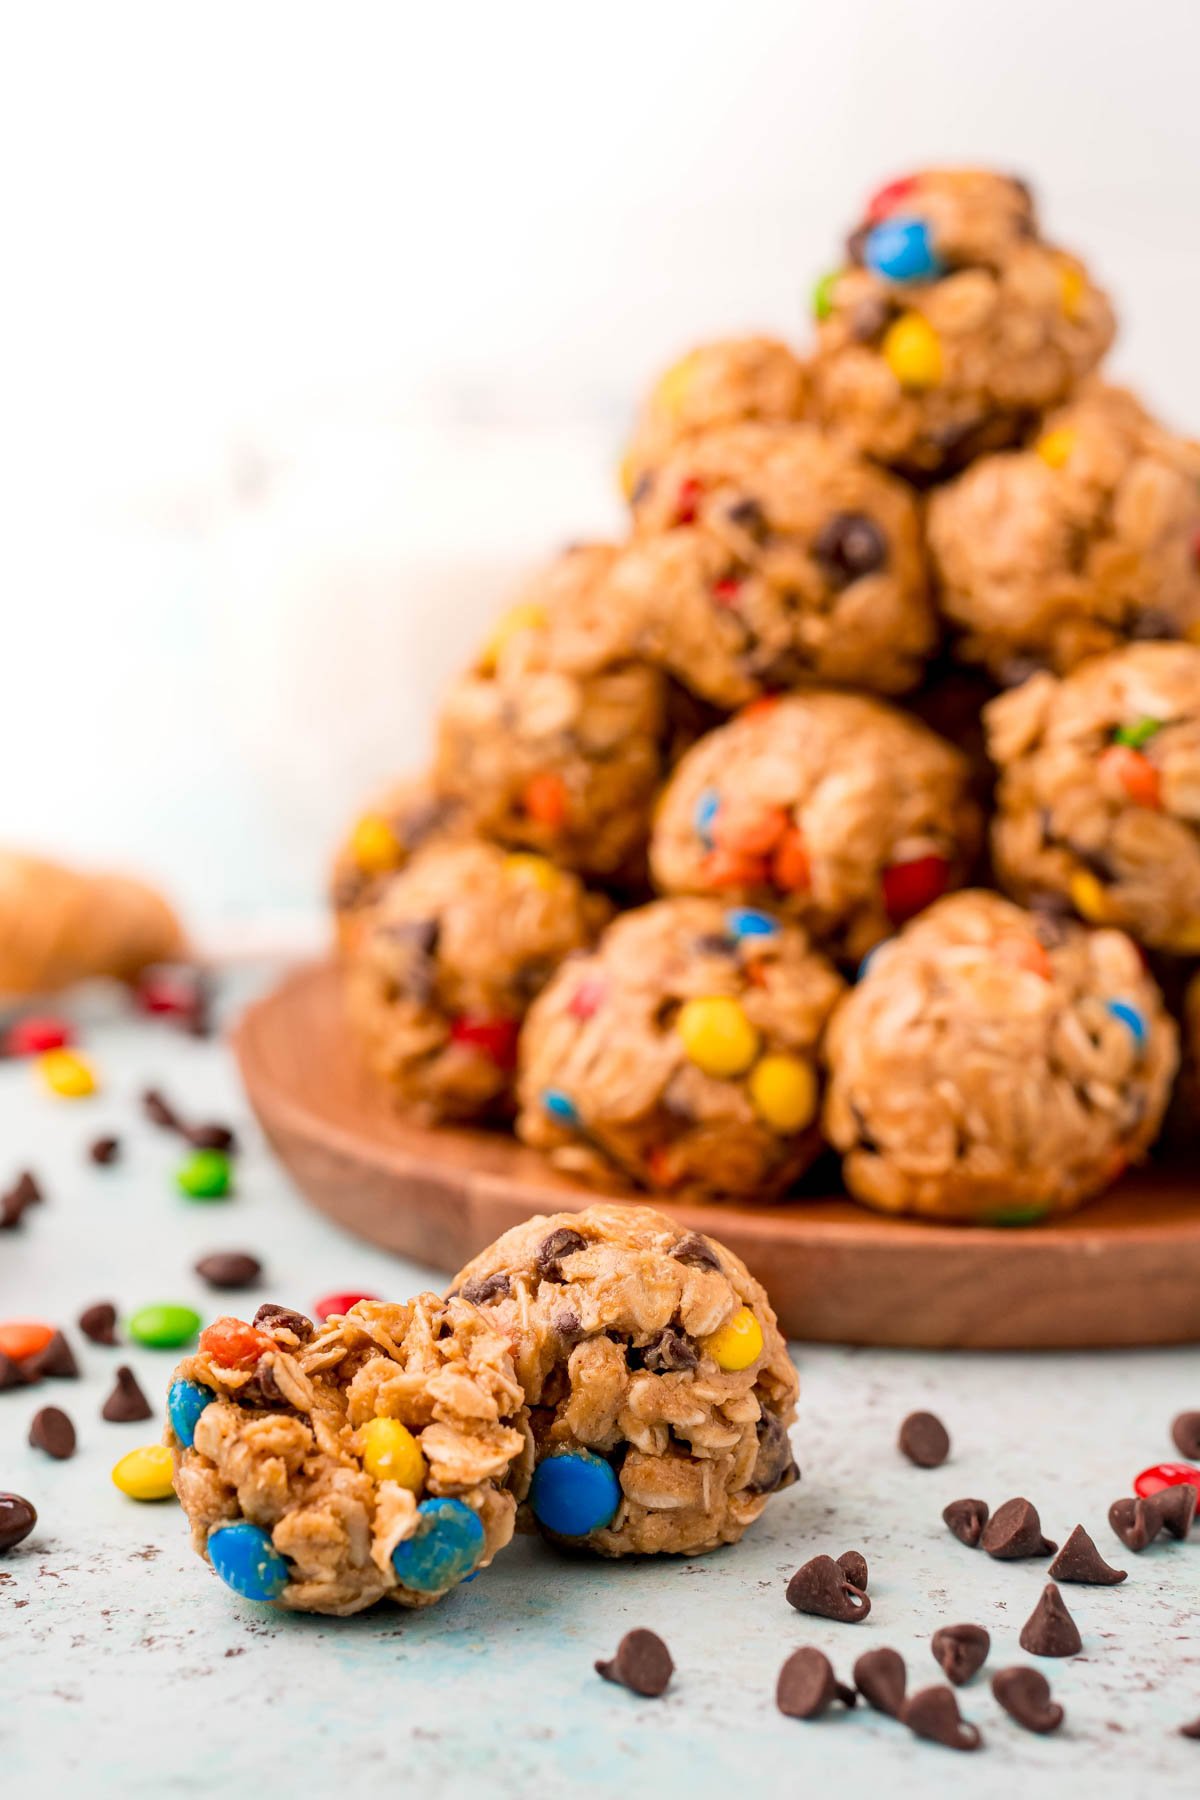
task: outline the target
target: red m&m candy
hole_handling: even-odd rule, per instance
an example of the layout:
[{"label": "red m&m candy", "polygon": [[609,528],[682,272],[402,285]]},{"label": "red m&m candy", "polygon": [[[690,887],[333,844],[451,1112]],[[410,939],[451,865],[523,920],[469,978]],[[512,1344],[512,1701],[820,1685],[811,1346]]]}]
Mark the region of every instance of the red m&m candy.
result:
[{"label": "red m&m candy", "polygon": [[49,1014],[25,1017],[14,1023],[5,1035],[3,1043],[4,1054],[13,1057],[36,1056],[51,1050],[71,1046],[74,1042],[74,1034],[70,1025],[63,1019]]},{"label": "red m&m candy", "polygon": [[274,1340],[251,1325],[233,1317],[228,1316],[218,1319],[201,1333],[199,1341],[200,1350],[209,1354],[214,1362],[223,1367],[245,1369],[253,1368],[265,1352],[275,1348]]},{"label": "red m&m candy", "polygon": [[889,215],[891,211],[911,193],[916,186],[915,177],[904,177],[892,181],[875,192],[867,203],[866,215],[869,222],[876,222]]},{"label": "red m&m candy", "polygon": [[1184,1463],[1162,1463],[1145,1468],[1135,1478],[1133,1484],[1135,1493],[1143,1499],[1173,1486],[1190,1485],[1200,1490],[1200,1469]]},{"label": "red m&m candy", "polygon": [[470,1048],[487,1057],[502,1068],[511,1067],[515,1061],[519,1026],[517,1021],[508,1018],[473,1015],[461,1015],[451,1020],[450,1035],[454,1043]]},{"label": "red m&m candy", "polygon": [[945,893],[949,884],[949,864],[944,857],[932,854],[889,866],[883,871],[882,884],[884,903],[890,918],[896,923],[901,923],[912,917]]},{"label": "red m&m candy", "polygon": [[318,1300],[312,1308],[315,1317],[324,1322],[332,1316],[339,1316],[349,1312],[354,1305],[361,1301],[375,1300],[379,1297],[367,1292],[347,1291],[327,1295]]}]

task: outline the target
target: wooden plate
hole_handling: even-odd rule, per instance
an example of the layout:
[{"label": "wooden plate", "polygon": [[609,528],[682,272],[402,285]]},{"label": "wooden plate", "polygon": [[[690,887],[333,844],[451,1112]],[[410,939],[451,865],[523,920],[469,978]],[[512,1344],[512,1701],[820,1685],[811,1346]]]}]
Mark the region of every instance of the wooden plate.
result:
[{"label": "wooden plate", "polygon": [[[738,1253],[766,1286],[788,1335],[813,1340],[914,1347],[1041,1348],[1163,1344],[1200,1339],[1200,1183],[1195,1166],[1175,1162],[1130,1175],[1113,1192],[1064,1221],[1023,1229],[950,1227],[877,1216],[838,1194],[768,1206],[653,1203],[693,1228],[712,1233]],[[579,1209],[600,1196],[554,1173],[540,1156],[500,1133],[419,1127],[398,1114],[362,1068],[343,1017],[339,973],[330,963],[301,968],[243,1016],[233,1040],[247,1093],[267,1135],[306,1197],[341,1225],[384,1248],[452,1273],[505,1229],[540,1211]],[[638,1198],[616,1186],[607,1198]]]}]

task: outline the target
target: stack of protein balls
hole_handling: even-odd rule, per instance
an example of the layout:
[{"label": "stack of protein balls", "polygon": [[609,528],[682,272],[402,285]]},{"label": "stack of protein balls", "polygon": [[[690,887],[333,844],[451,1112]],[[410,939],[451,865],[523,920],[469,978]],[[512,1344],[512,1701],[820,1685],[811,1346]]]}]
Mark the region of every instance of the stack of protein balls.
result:
[{"label": "stack of protein balls", "polygon": [[807,355],[765,337],[707,344],[666,372],[647,401],[622,469],[631,512],[627,542],[574,546],[531,582],[442,706],[432,770],[385,793],[355,823],[336,863],[335,904],[356,1030],[400,1107],[427,1120],[504,1123],[570,1173],[615,1191],[757,1200],[784,1197],[826,1144],[841,1154],[848,1191],[884,1210],[1014,1224],[1073,1207],[1105,1189],[1160,1136],[1179,1061],[1179,1031],[1161,989],[1187,1017],[1187,959],[1200,955],[1200,452],[1094,373],[1115,331],[1110,303],[1078,260],[1045,240],[1026,184],[985,170],[937,170],[892,183],[871,198],[839,268],[816,287],[816,339]]}]

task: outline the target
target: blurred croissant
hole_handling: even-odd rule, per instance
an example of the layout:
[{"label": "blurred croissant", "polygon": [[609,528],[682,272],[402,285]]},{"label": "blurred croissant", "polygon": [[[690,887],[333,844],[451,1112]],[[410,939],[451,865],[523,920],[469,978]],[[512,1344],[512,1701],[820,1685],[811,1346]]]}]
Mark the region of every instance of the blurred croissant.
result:
[{"label": "blurred croissant", "polygon": [[173,910],[155,889],[125,876],[87,874],[38,857],[0,849],[0,995],[22,995],[53,991],[92,978],[107,977],[130,981],[149,965],[180,959],[186,952],[184,932]]}]

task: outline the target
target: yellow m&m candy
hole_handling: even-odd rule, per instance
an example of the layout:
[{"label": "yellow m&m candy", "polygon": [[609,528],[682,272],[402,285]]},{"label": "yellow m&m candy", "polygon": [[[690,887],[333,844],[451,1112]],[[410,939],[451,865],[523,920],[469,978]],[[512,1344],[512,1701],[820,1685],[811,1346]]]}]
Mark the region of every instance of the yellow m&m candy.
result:
[{"label": "yellow m&m candy", "polygon": [[1064,259],[1059,268],[1059,290],[1061,307],[1065,316],[1072,321],[1080,316],[1087,291],[1087,280],[1080,266]]},{"label": "yellow m&m candy", "polygon": [[686,355],[665,371],[654,388],[653,407],[675,418],[684,409],[698,359],[694,352]]},{"label": "yellow m&m candy", "polygon": [[762,1330],[752,1310],[747,1306],[742,1306],[724,1325],[703,1340],[703,1347],[715,1360],[719,1368],[727,1372],[741,1371],[752,1365],[762,1352],[764,1343]]},{"label": "yellow m&m candy", "polygon": [[117,1462],[112,1471],[113,1482],[121,1492],[138,1501],[156,1501],[171,1497],[173,1493],[173,1459],[171,1451],[164,1445],[152,1445],[130,1451]]},{"label": "yellow m&m candy", "polygon": [[84,1057],[69,1049],[58,1048],[44,1052],[37,1060],[37,1068],[40,1078],[49,1090],[60,1097],[72,1099],[88,1097],[96,1091],[98,1083],[93,1068]]},{"label": "yellow m&m candy", "polygon": [[1175,953],[1182,955],[1193,955],[1200,954],[1200,918],[1189,922],[1173,935],[1168,948]]},{"label": "yellow m&m candy", "polygon": [[1052,469],[1061,469],[1067,464],[1073,451],[1077,435],[1072,429],[1062,427],[1044,434],[1037,441],[1035,448],[1038,455]]},{"label": "yellow m&m candy", "polygon": [[817,1084],[813,1070],[807,1062],[789,1054],[779,1053],[763,1056],[750,1073],[748,1084],[751,1100],[760,1118],[773,1130],[781,1134],[797,1133],[812,1121],[817,1106]]},{"label": "yellow m&m candy", "polygon": [[545,891],[552,891],[559,883],[559,873],[554,864],[544,857],[530,852],[513,852],[505,858],[505,870],[513,876],[527,880]]},{"label": "yellow m&m candy", "polygon": [[1080,870],[1072,878],[1070,884],[1070,898],[1078,913],[1090,923],[1101,924],[1111,922],[1113,910],[1104,886],[1090,871]]},{"label": "yellow m&m candy", "polygon": [[427,1471],[426,1461],[414,1435],[398,1420],[380,1417],[373,1419],[363,1426],[359,1434],[364,1468],[374,1481],[393,1481],[415,1493],[423,1489]]},{"label": "yellow m&m candy", "polygon": [[353,829],[350,842],[350,852],[356,866],[366,874],[381,874],[397,867],[402,859],[402,847],[387,820],[377,813],[367,813],[360,818]]},{"label": "yellow m&m candy", "polygon": [[935,386],[941,380],[943,359],[940,341],[936,332],[919,313],[906,313],[894,322],[885,333],[881,347],[884,360],[898,381],[905,389],[920,390]]},{"label": "yellow m&m candy", "polygon": [[482,673],[492,672],[507,645],[522,632],[538,629],[545,624],[547,615],[544,607],[531,602],[514,605],[500,620],[480,655],[479,664]]},{"label": "yellow m&m candy", "polygon": [[721,1077],[735,1076],[744,1072],[756,1058],[760,1037],[736,999],[724,995],[688,1000],[679,1012],[676,1028],[687,1057],[706,1074]]}]

